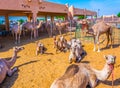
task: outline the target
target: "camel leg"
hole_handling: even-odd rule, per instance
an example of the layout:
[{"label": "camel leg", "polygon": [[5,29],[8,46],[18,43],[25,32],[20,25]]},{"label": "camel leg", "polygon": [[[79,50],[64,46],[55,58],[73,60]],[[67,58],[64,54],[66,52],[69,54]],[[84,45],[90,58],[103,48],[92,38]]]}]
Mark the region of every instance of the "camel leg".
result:
[{"label": "camel leg", "polygon": [[94,47],[93,51],[96,51],[96,40],[95,36],[93,36],[94,40]]},{"label": "camel leg", "polygon": [[39,47],[37,47],[36,51],[36,55],[38,55],[39,51]]},{"label": "camel leg", "polygon": [[18,43],[20,43],[20,39],[21,33],[19,33],[19,36]]},{"label": "camel leg", "polygon": [[108,47],[109,41],[110,40],[109,37],[109,33],[106,33],[107,39],[106,49]]},{"label": "camel leg", "polygon": [[17,42],[18,38],[16,37],[18,37],[16,32],[15,35],[15,44],[17,44]]},{"label": "camel leg", "polygon": [[60,31],[59,29],[59,34],[62,35],[61,29]]},{"label": "camel leg", "polygon": [[98,51],[96,52],[100,52],[100,48],[99,37],[99,33],[96,37],[97,47],[98,45]]},{"label": "camel leg", "polygon": [[9,76],[12,76],[14,72],[15,72],[19,69],[16,67],[12,68],[14,69],[9,69],[7,72],[8,77]]},{"label": "camel leg", "polygon": [[33,32],[34,34],[34,38],[37,38],[37,30],[35,28]]},{"label": "camel leg", "polygon": [[25,31],[23,29],[23,35],[25,38]]},{"label": "camel leg", "polygon": [[33,32],[32,30],[31,33],[31,39],[32,41]]},{"label": "camel leg", "polygon": [[112,49],[113,47],[113,41],[112,34],[110,34],[111,46]]},{"label": "camel leg", "polygon": [[36,31],[37,33],[36,32],[37,38],[39,36],[38,32],[38,28]]}]

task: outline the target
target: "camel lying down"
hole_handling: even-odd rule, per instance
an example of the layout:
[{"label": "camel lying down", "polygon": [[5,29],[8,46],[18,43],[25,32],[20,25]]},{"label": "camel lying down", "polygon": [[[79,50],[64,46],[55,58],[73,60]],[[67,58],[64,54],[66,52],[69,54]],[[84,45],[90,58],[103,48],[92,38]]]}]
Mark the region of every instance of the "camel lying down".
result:
[{"label": "camel lying down", "polygon": [[[5,79],[6,75],[8,75],[8,76],[12,76],[12,75],[15,71],[17,71],[17,67],[14,67],[12,68],[13,65],[15,64],[16,61],[16,58],[17,58],[17,53],[20,51],[24,49],[23,47],[15,47],[13,48],[13,57],[10,60],[6,60],[6,59],[0,59],[0,84],[3,82],[4,79]],[[12,68],[12,69],[11,68]]]},{"label": "camel lying down", "polygon": [[36,44],[37,44],[36,53],[37,56],[40,52],[40,54],[44,54],[45,50],[46,52],[46,47],[45,49],[44,44],[38,41]]},{"label": "camel lying down", "polygon": [[71,65],[68,67],[63,75],[64,76],[62,76],[53,82],[50,88],[86,88],[87,85],[90,85],[91,88],[95,88],[97,84],[98,81],[103,81],[107,80],[107,79],[110,75],[111,74],[113,69],[114,69],[115,60],[115,56],[110,55],[106,55],[108,56],[105,56],[106,60],[106,63],[104,67],[101,71],[96,70],[92,68],[87,64],[80,63],[79,65],[74,65],[76,64]]},{"label": "camel lying down", "polygon": [[73,59],[75,62],[80,62],[85,55],[86,55],[86,51],[83,49],[81,41],[78,39],[72,39],[70,42],[70,47],[71,45],[70,49],[71,47],[70,52],[69,59],[69,63],[72,63]]}]

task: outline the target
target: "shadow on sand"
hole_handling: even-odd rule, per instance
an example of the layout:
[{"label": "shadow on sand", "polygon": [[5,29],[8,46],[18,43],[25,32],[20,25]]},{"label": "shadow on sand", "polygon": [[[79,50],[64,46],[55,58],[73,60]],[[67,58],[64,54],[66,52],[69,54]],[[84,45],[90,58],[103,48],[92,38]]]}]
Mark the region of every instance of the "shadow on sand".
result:
[{"label": "shadow on sand", "polygon": [[[114,44],[112,48],[118,48],[120,45],[120,44]],[[110,49],[111,48],[109,44],[109,47],[106,47],[100,49],[102,50]]]},{"label": "shadow on sand", "polygon": [[37,39],[33,38],[31,41],[30,36],[24,36],[26,37],[22,36],[21,37],[21,43],[19,44],[15,44],[15,41],[13,37],[9,35],[1,38],[1,42],[0,45],[2,43],[3,48],[0,49],[0,52],[4,52],[9,50],[10,49],[11,49],[15,46],[22,46],[30,43],[34,43],[39,40],[41,39],[48,38],[49,38],[47,34],[41,33],[40,32],[40,37],[36,38]]},{"label": "shadow on sand", "polygon": [[19,68],[26,65],[38,62],[40,60],[32,60],[34,61],[30,61],[22,64],[18,66],[15,67],[18,67],[18,71],[17,71],[10,77],[7,76],[3,82],[4,83],[0,84],[0,88],[12,88],[12,86],[13,86],[15,82],[18,77]]},{"label": "shadow on sand", "polygon": [[[113,86],[117,86],[120,85],[120,78],[116,79],[115,79],[113,83],[115,85]],[[107,81],[109,80],[101,82],[102,83],[106,85],[112,86],[112,81]]]}]

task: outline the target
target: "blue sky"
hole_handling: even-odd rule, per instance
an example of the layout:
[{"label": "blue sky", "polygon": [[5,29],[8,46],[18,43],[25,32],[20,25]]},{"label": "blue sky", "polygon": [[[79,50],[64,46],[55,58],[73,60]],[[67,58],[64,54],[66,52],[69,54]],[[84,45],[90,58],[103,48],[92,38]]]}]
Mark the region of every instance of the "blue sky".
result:
[{"label": "blue sky", "polygon": [[57,3],[64,4],[69,3],[69,5],[73,5],[74,7],[81,8],[85,8],[90,10],[94,10],[94,11],[98,12],[98,9],[100,9],[99,14],[100,16],[105,15],[109,15],[113,14],[116,15],[119,11],[120,13],[120,0],[46,0],[48,1]]}]

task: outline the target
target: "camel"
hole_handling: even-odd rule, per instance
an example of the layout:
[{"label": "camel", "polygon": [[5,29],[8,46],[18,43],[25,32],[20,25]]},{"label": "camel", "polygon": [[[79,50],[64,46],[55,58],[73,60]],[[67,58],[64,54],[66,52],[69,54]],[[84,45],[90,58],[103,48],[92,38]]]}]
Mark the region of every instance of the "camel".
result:
[{"label": "camel", "polygon": [[97,23],[92,26],[92,29],[88,30],[87,33],[92,34],[94,39],[94,47],[93,51],[96,51],[96,43],[98,46],[98,52],[100,52],[100,44],[99,39],[100,35],[105,34],[106,34],[107,38],[107,42],[106,47],[108,47],[109,41],[110,40],[111,40],[111,48],[113,44],[112,43],[113,43],[112,38],[112,27],[109,25],[108,25],[102,21],[101,21]]},{"label": "camel", "polygon": [[44,30],[41,28],[43,28],[43,21],[39,21],[38,24],[35,25],[35,30],[36,28],[37,32],[36,36],[38,37],[39,35],[39,29],[42,29],[42,32]]},{"label": "camel", "polygon": [[69,63],[72,63],[73,59],[75,59],[75,62],[80,62],[82,58],[86,53],[82,46],[82,45],[79,39],[72,39],[71,42],[71,46],[69,58]]},{"label": "camel", "polygon": [[62,36],[61,36],[57,39],[56,40],[56,36],[53,36],[54,44],[54,48],[56,48],[56,52],[59,51],[63,52],[62,51],[64,52],[69,49],[69,47],[67,43],[67,40]]},{"label": "camel", "polygon": [[27,30],[31,31],[31,40],[34,32],[34,38],[35,36],[35,29],[32,22],[27,22],[22,25],[22,26],[24,37],[25,35],[25,31],[27,31]]},{"label": "camel", "polygon": [[31,40],[34,34],[34,38],[38,37],[38,28],[40,28],[42,24],[41,20],[39,23],[34,22],[36,23],[31,22],[27,22],[22,25],[22,29],[25,36],[25,31],[28,31],[26,30],[31,31]]},{"label": "camel", "polygon": [[49,37],[53,37],[52,36],[57,34],[57,28],[55,22],[51,22],[50,21],[46,22],[46,27]]},{"label": "camel", "polygon": [[37,44],[36,53],[37,56],[38,54],[39,53],[43,54],[45,50],[44,44],[43,44],[39,41],[35,44]]},{"label": "camel", "polygon": [[[13,48],[13,55],[12,58],[10,60],[2,59],[2,58],[0,59],[0,85],[3,81],[4,80],[7,74],[8,76],[12,76],[13,73],[17,71],[18,68],[17,67],[13,67],[14,64],[15,64],[17,56],[17,53],[24,49],[23,47],[15,47]],[[13,67],[13,68],[12,67]],[[12,69],[11,68],[12,68]]]},{"label": "camel", "polygon": [[69,22],[61,22],[63,23],[57,22],[56,24],[57,30],[58,30],[60,35],[62,35],[62,31],[66,31],[64,32],[67,33],[67,29],[69,28],[67,28],[69,24]]},{"label": "camel", "polygon": [[97,85],[99,80],[100,81],[104,81],[108,79],[112,72],[114,68],[115,60],[116,57],[112,55],[107,55],[105,56],[106,62],[106,63],[104,67],[101,71],[99,71],[93,68],[91,68],[91,66],[87,64],[83,63],[81,63],[77,65],[73,64],[68,67],[63,75],[59,78],[55,80],[52,84],[50,88],[86,88],[87,84],[88,85],[92,88],[95,88]]},{"label": "camel", "polygon": [[14,36],[15,34],[15,44],[20,43],[20,39],[22,30],[22,28],[20,24],[20,22],[16,23],[18,24],[13,25],[13,27],[9,29],[12,31],[13,38]]},{"label": "camel", "polygon": [[86,36],[86,32],[89,28],[89,25],[87,20],[83,19],[83,20],[78,21],[78,24],[82,25],[81,26],[83,36]]}]

